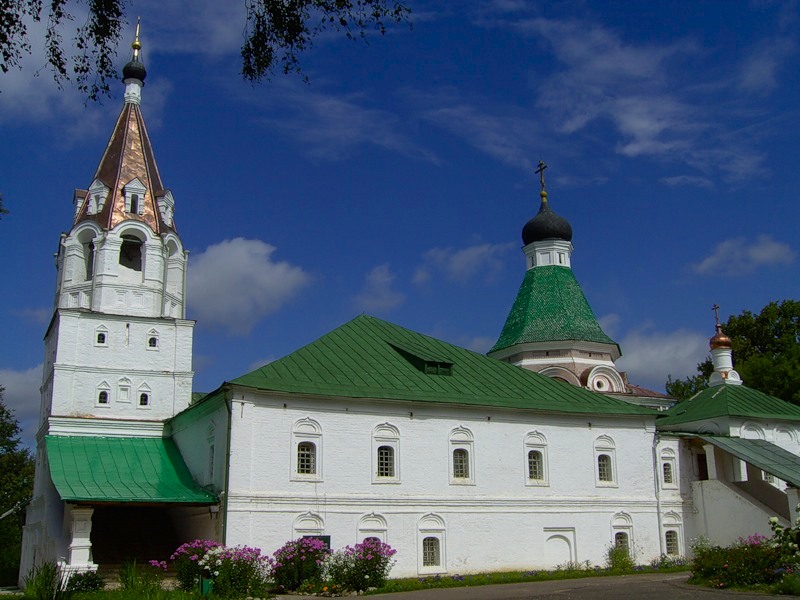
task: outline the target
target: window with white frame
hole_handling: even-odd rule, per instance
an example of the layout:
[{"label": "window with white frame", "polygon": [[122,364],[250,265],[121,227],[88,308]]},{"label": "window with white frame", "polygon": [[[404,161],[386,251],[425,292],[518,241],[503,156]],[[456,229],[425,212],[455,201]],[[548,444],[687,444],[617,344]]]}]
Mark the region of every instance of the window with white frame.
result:
[{"label": "window with white frame", "polygon": [[663,488],[668,489],[677,489],[677,483],[676,460],[674,451],[670,448],[662,449],[660,456],[661,468],[661,479]]},{"label": "window with white frame", "polygon": [[440,541],[438,537],[430,536],[424,538],[422,544],[422,567],[437,567],[441,565],[441,560]]},{"label": "window with white frame", "polygon": [[386,519],[382,516],[373,512],[361,518],[358,525],[357,538],[360,542],[369,539],[377,540],[387,544],[387,533],[388,529]]},{"label": "window with white frame", "polygon": [[420,519],[418,530],[418,573],[425,574],[442,573],[446,572],[446,544],[444,520],[440,516],[433,514],[427,514]]},{"label": "window with white frame", "polygon": [[322,429],[318,422],[310,418],[304,418],[295,422],[292,431],[292,450],[290,479],[294,481],[322,481]]},{"label": "window with white frame", "polygon": [[117,401],[124,403],[131,403],[131,380],[126,377],[124,377],[118,380],[118,384]]},{"label": "window with white frame", "polygon": [[541,432],[533,431],[527,434],[525,438],[525,459],[526,485],[535,486],[543,486],[548,485],[547,452],[547,442],[545,437]]},{"label": "window with white frame", "polygon": [[137,390],[137,407],[140,409],[149,409],[152,404],[152,391],[146,383],[140,386]]},{"label": "window with white frame", "polygon": [[679,555],[680,553],[679,540],[677,531],[673,530],[667,530],[665,533],[665,547],[667,555]]},{"label": "window with white frame", "polygon": [[619,548],[624,549],[625,553],[629,555],[629,535],[625,532],[616,532],[614,536],[614,545]]},{"label": "window with white frame", "polygon": [[617,486],[616,463],[616,453],[615,444],[612,438],[606,435],[598,437],[595,441],[595,445],[594,449],[595,461],[596,483],[599,486]]},{"label": "window with white frame", "polygon": [[372,465],[373,483],[399,483],[400,479],[399,451],[400,437],[399,428],[389,423],[383,423],[374,427],[372,438]]},{"label": "window with white frame", "polygon": [[155,329],[151,329],[147,334],[147,349],[153,351],[158,350],[159,346],[159,332]]},{"label": "window with white frame", "polygon": [[111,389],[107,382],[103,381],[97,386],[96,393],[96,404],[99,406],[107,406],[110,404],[111,394]]},{"label": "window with white frame", "polygon": [[612,533],[612,540],[615,547],[624,549],[627,554],[632,557],[633,543],[633,518],[627,513],[621,512],[614,515],[611,525]]},{"label": "window with white frame", "polygon": [[474,437],[471,431],[463,426],[459,426],[451,430],[449,439],[451,453],[450,468],[451,484],[474,484],[475,480],[474,457]]},{"label": "window with white frame", "polygon": [[126,212],[132,214],[142,215],[144,211],[144,199],[147,188],[143,184],[137,177],[123,186],[123,193],[125,200],[125,204]]},{"label": "window with white frame", "polygon": [[108,330],[105,326],[101,325],[95,329],[95,338],[94,345],[98,347],[108,347]]}]

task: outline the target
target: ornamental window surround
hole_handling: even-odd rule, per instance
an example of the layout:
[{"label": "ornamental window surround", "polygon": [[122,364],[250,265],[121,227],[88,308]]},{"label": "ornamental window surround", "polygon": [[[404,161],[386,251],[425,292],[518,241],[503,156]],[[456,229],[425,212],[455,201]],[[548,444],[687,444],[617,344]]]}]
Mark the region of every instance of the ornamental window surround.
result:
[{"label": "ornamental window surround", "polygon": [[152,404],[152,395],[151,390],[148,385],[145,383],[138,388],[137,393],[137,409],[150,409]]},{"label": "ornamental window surround", "polygon": [[96,388],[96,406],[109,406],[111,401],[111,389],[109,385],[106,381],[102,381]]},{"label": "ornamental window surround", "polygon": [[159,347],[159,333],[156,329],[152,329],[147,332],[147,350],[152,351],[158,351]]},{"label": "ornamental window surround", "polygon": [[459,426],[451,430],[449,438],[450,446],[450,481],[451,485],[474,485],[475,481],[474,454],[474,437],[471,431],[463,426]]},{"label": "ornamental window surround", "polygon": [[524,441],[525,473],[525,486],[549,486],[547,452],[547,441],[545,436],[541,433],[537,431],[531,431],[526,436]]},{"label": "ornamental window surround", "polygon": [[663,489],[677,489],[677,478],[675,452],[670,448],[666,448],[660,453],[661,471],[661,481]]},{"label": "ornamental window surround", "polygon": [[595,441],[594,448],[596,485],[599,487],[617,487],[616,452],[615,444],[612,438],[606,435],[598,437]]},{"label": "ornamental window surround", "polygon": [[372,484],[392,484],[400,482],[400,433],[397,427],[389,423],[378,424],[373,430],[372,439]]},{"label": "ornamental window surround", "polygon": [[97,347],[108,347],[108,330],[105,326],[101,325],[95,329],[95,338],[94,345]]},{"label": "ornamental window surround", "polygon": [[292,441],[290,461],[290,481],[322,482],[323,478],[323,441],[322,428],[316,420],[306,417],[295,422],[292,429]]},{"label": "ornamental window surround", "polygon": [[447,561],[446,556],[446,530],[444,520],[438,515],[430,513],[420,519],[418,527],[418,574],[426,574],[445,573]]}]

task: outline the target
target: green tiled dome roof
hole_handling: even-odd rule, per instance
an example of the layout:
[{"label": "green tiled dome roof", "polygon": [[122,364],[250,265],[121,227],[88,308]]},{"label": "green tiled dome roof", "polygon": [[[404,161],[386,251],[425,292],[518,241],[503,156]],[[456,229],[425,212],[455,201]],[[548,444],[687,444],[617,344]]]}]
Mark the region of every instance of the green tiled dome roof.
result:
[{"label": "green tiled dome roof", "polygon": [[489,352],[495,352],[517,344],[556,341],[583,341],[617,345],[612,339],[603,332],[582,291],[571,269],[560,266],[542,266],[527,270],[526,274],[498,341]]}]

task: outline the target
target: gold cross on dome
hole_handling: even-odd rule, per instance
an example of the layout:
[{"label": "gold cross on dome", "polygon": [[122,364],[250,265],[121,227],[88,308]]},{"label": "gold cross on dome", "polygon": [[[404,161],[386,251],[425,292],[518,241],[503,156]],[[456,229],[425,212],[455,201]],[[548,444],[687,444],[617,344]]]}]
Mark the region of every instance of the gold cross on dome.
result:
[{"label": "gold cross on dome", "polygon": [[716,303],[712,306],[712,309],[715,313],[716,326],[720,324],[719,317],[719,308],[720,308]]},{"label": "gold cross on dome", "polygon": [[544,170],[548,167],[541,159],[538,164],[538,168],[534,172],[540,175],[540,180],[542,191],[546,191],[545,188]]}]

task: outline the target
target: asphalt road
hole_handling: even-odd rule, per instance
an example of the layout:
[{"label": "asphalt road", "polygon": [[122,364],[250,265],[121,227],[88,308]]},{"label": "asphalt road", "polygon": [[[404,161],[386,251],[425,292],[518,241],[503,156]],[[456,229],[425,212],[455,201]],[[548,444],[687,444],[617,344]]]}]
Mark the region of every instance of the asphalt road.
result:
[{"label": "asphalt road", "polygon": [[[378,600],[523,600],[545,598],[560,600],[578,599],[583,600],[662,600],[685,599],[722,600],[726,598],[736,598],[740,600],[763,600],[771,596],[763,594],[755,594],[705,588],[687,584],[688,573],[673,573],[591,578],[530,583],[438,589],[370,596]],[[290,600],[318,600],[315,596],[278,596]]]}]

